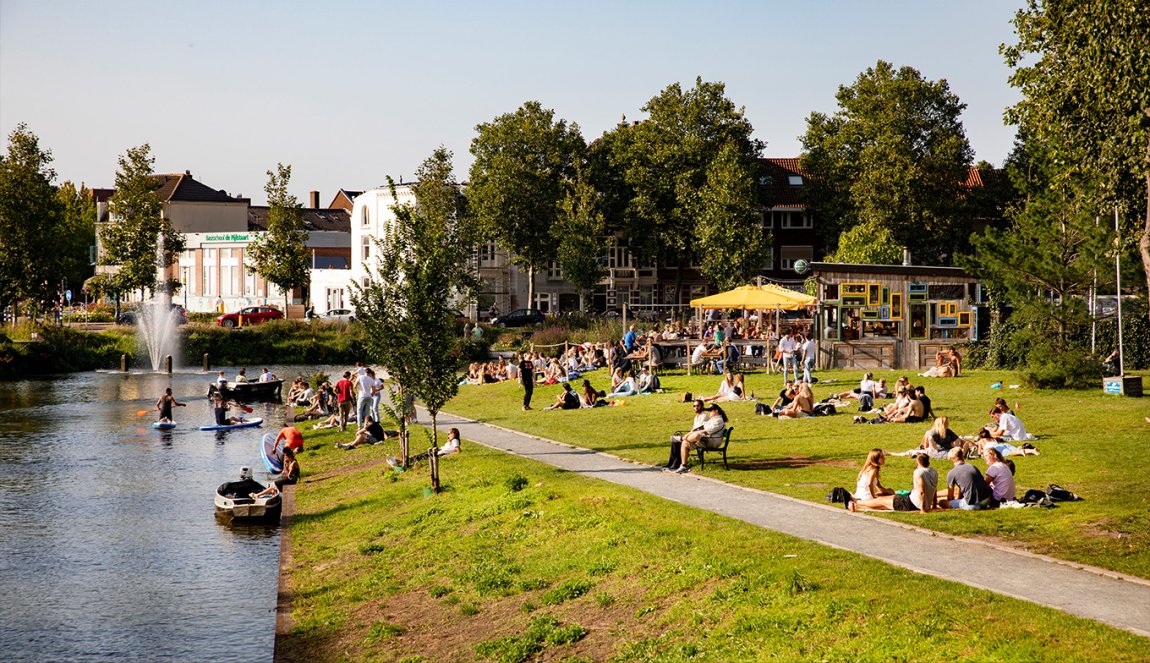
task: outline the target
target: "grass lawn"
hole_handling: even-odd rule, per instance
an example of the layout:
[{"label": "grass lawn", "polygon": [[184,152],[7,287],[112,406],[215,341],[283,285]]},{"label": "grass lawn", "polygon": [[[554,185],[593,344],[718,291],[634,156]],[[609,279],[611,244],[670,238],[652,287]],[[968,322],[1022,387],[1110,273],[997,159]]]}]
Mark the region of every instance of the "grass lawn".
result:
[{"label": "grass lawn", "polygon": [[345,452],[331,448],[347,434],[313,432],[302,425],[308,443],[291,526],[293,560],[285,572],[294,603],[292,630],[277,648],[284,660],[412,661],[639,660],[653,661],[834,660],[866,661],[963,659],[986,660],[1150,660],[1150,641],[1103,625],[954,583],[919,575],[872,560],[685,507],[635,491],[464,442],[463,453],[442,460],[445,493],[428,497],[426,464],[398,475],[379,461],[393,449],[371,447]]},{"label": "grass lawn", "polygon": [[[1015,457],[1019,492],[1057,482],[1085,498],[1056,509],[1035,509],[879,515],[957,535],[982,537],[1017,544],[1030,550],[1150,579],[1150,457],[1145,451],[1150,438],[1150,398],[1123,398],[1092,391],[1043,391],[1009,387],[1021,381],[1014,373],[970,371],[958,379],[912,379],[926,387],[936,413],[949,416],[955,432],[971,436],[991,418],[986,413],[998,395],[1005,397],[1037,440],[1041,456]],[[916,447],[929,424],[852,425],[855,408],[831,417],[787,421],[754,415],[753,402],[723,404],[734,430],[730,450],[730,469],[709,461],[702,473],[736,484],[772,491],[818,502],[835,486],[854,488],[856,475],[871,447],[900,452]],[[691,426],[691,405],[679,402],[685,390],[701,396],[716,393],[718,376],[689,376],[672,372],[661,377],[665,393],[628,398],[626,406],[572,411],[541,411],[555,399],[559,386],[536,387],[532,412],[521,411],[521,390],[513,383],[464,387],[445,409],[456,414],[650,464],[664,464],[668,458],[668,434]],[[824,371],[814,389],[817,399],[856,387],[862,372]],[[892,456],[883,472],[883,484],[894,489],[910,489],[913,459]],[[781,388],[782,377],[759,372],[746,375],[747,388],[770,405]],[[610,384],[605,370],[589,375],[594,387],[602,389]],[[875,373],[893,384],[899,372]],[[942,478],[951,464],[935,461]],[[990,387],[1001,381],[1001,390]]]}]

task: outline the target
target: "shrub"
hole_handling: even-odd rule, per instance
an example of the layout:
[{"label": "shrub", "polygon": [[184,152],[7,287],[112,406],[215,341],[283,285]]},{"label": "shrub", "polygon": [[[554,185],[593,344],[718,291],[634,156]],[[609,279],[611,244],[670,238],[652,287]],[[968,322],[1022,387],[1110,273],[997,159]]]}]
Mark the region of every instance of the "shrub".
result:
[{"label": "shrub", "polygon": [[527,478],[519,474],[513,474],[504,481],[504,485],[509,492],[518,492],[526,488],[529,482]]},{"label": "shrub", "polygon": [[1022,372],[1022,379],[1029,387],[1050,389],[1091,389],[1099,387],[1103,373],[1103,369],[1098,359],[1083,352],[1071,350],[1059,353],[1055,352],[1033,352],[1031,362]]}]

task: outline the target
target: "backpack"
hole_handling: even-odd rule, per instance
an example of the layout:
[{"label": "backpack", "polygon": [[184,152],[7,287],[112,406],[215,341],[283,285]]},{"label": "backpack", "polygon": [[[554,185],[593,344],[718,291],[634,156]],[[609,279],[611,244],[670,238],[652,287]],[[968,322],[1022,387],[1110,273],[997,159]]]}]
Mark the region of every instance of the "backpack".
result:
[{"label": "backpack", "polygon": [[828,416],[836,414],[836,409],[834,405],[830,403],[817,403],[813,409],[812,416]]},{"label": "backpack", "polygon": [[759,402],[755,404],[755,415],[768,415],[771,411],[770,407],[764,403]]},{"label": "backpack", "polygon": [[1050,484],[1047,488],[1045,495],[1052,502],[1079,501],[1083,499],[1067,489],[1056,484]]}]

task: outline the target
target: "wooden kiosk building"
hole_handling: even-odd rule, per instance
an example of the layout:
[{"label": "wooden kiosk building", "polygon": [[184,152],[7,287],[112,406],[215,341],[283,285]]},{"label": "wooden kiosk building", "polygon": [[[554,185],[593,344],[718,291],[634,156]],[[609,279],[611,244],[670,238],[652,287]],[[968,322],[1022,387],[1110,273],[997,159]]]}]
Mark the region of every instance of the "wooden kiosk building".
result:
[{"label": "wooden kiosk building", "polygon": [[980,302],[981,290],[976,280],[960,268],[911,265],[875,265],[814,262],[811,267],[818,291],[819,365],[825,369],[891,369],[924,370],[935,365],[935,354],[947,345],[977,340],[977,306]]}]

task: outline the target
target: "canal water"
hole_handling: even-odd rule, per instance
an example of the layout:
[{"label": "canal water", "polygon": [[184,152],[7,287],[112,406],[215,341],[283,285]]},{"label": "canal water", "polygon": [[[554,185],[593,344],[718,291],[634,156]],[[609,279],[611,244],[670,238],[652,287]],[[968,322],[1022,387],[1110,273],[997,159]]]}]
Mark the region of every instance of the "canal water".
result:
[{"label": "canal water", "polygon": [[[197,431],[212,418],[205,391],[213,376],[197,373],[171,375],[100,373],[80,373],[49,379],[0,383],[0,659],[67,661],[269,661],[273,654],[280,532],[275,525],[234,527],[214,516],[214,487],[239,476],[240,466],[251,466],[259,478],[266,478],[257,450],[263,433],[277,431],[283,419],[283,406],[256,404],[250,417],[264,416],[265,427],[220,433]],[[167,386],[186,407],[174,409],[178,427],[169,433],[152,430],[153,413],[137,417],[136,411],[151,408]]]}]

